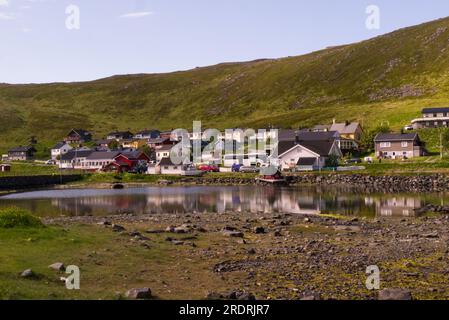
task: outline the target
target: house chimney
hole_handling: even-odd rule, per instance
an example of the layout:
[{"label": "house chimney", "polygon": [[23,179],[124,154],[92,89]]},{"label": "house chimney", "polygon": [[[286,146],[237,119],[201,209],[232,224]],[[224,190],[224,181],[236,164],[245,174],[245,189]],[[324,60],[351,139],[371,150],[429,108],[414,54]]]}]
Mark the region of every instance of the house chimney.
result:
[{"label": "house chimney", "polygon": [[333,124],[336,124],[336,120],[337,119],[333,118]]}]

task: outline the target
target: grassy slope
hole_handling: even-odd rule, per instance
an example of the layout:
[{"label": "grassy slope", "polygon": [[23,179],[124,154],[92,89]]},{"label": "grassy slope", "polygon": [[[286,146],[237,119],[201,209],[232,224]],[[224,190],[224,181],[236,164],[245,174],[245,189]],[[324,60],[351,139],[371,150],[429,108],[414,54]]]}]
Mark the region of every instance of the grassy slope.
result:
[{"label": "grassy slope", "polygon": [[191,128],[191,120],[202,120],[206,126],[221,128],[241,126],[262,127],[271,124],[283,127],[302,127],[329,121],[333,118],[340,120],[360,120],[366,126],[373,126],[387,120],[393,128],[399,128],[418,115],[422,106],[441,106],[449,103],[447,70],[449,66],[449,18],[414,27],[403,29],[390,34],[359,43],[327,49],[302,56],[271,60],[225,64],[182,72],[163,74],[120,76],[84,83],[33,85],[0,85],[0,151],[14,144],[25,144],[30,135],[36,135],[43,145],[51,144],[73,127],[81,127],[89,129],[101,136],[113,129],[138,129],[154,127],[167,130],[176,127]]}]

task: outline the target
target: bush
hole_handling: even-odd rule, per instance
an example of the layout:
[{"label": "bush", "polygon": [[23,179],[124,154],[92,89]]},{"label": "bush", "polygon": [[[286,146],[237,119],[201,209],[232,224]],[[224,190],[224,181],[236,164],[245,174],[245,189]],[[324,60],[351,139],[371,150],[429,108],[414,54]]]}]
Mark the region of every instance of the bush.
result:
[{"label": "bush", "polygon": [[26,228],[34,228],[43,227],[43,224],[40,219],[34,216],[26,210],[18,208],[12,207],[11,208],[1,209],[0,212],[0,228],[21,228],[19,227]]}]

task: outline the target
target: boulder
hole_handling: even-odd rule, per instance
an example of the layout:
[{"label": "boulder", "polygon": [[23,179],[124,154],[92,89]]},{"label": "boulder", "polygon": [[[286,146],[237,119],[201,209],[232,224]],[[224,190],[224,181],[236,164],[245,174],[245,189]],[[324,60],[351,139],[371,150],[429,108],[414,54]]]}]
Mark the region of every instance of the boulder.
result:
[{"label": "boulder", "polygon": [[31,278],[35,277],[35,273],[30,269],[26,269],[28,270],[24,270],[21,274],[21,277],[24,278]]},{"label": "boulder", "polygon": [[150,288],[135,288],[126,292],[125,296],[129,299],[139,299],[144,300],[151,299],[152,297],[152,293]]}]

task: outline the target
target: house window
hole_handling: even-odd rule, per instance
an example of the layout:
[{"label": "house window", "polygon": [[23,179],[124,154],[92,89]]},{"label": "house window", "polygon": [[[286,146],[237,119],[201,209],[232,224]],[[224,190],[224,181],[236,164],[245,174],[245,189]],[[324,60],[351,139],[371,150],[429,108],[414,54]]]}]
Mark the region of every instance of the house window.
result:
[{"label": "house window", "polygon": [[383,148],[387,148],[391,147],[391,143],[389,142],[384,142],[380,144],[380,147]]},{"label": "house window", "polygon": [[408,142],[405,141],[401,143],[401,146],[404,148],[408,147]]}]

